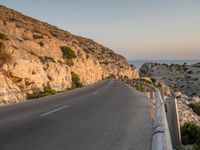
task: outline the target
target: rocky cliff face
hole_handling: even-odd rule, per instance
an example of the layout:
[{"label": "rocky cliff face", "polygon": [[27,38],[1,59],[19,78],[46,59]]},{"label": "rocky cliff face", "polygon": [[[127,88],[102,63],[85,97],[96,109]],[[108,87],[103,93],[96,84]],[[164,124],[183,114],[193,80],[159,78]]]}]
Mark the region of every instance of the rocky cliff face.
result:
[{"label": "rocky cliff face", "polygon": [[176,91],[180,91],[185,94],[189,96],[200,96],[200,64],[189,65],[185,64],[181,65],[175,64],[170,65],[164,64],[149,63],[145,63],[141,68],[140,71],[141,75],[148,76],[155,78],[162,81],[166,84],[172,88]]},{"label": "rocky cliff face", "polygon": [[[200,125],[200,116],[199,116],[189,107],[189,103],[190,104],[200,103],[200,98],[196,96],[200,96],[199,88],[200,88],[199,84],[200,80],[200,64],[188,65],[185,64],[181,65],[174,64],[174,65],[161,64],[151,63],[146,63],[141,67],[140,72],[142,76],[149,76],[151,77],[158,82],[164,82],[165,84],[162,83],[161,85],[165,85],[165,87],[170,86],[169,88],[162,88],[163,94],[164,94],[166,99],[168,98],[166,97],[172,97],[177,99],[178,112],[180,125],[183,126],[184,124],[189,122],[198,125]],[[171,93],[172,94],[167,94],[167,93]]]},{"label": "rocky cliff face", "polygon": [[177,92],[175,93],[175,97],[177,100],[178,111],[179,117],[179,122],[182,127],[185,123],[191,122],[189,123],[193,123],[197,125],[200,125],[200,116],[199,116],[189,107],[189,103],[190,104],[200,103],[200,99],[199,97],[195,97],[191,98],[186,95],[181,93],[182,92]]},{"label": "rocky cliff face", "polygon": [[57,91],[63,91],[72,87],[73,82],[72,72],[78,75],[82,84],[86,84],[93,83],[99,80],[101,80],[109,76],[124,77],[130,78],[133,74],[137,74],[137,69],[131,69],[124,57],[115,53],[111,50],[89,39],[74,35],[66,31],[61,30],[56,27],[29,17],[0,5],[0,105],[7,103],[17,102],[26,99],[26,93],[30,94],[37,91],[42,91],[45,85],[49,85],[53,89]]}]

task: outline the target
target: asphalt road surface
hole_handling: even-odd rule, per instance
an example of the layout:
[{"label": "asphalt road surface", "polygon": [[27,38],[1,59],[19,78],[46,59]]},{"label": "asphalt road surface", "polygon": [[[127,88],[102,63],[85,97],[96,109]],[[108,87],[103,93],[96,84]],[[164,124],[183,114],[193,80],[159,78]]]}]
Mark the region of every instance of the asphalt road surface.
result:
[{"label": "asphalt road surface", "polygon": [[48,97],[41,98],[37,100],[28,101],[23,103],[0,107],[0,150],[150,150],[152,133],[152,121],[149,114],[149,108],[147,104],[147,99],[145,95],[137,91],[118,80],[111,80],[98,81],[98,83],[68,92],[58,94]]}]

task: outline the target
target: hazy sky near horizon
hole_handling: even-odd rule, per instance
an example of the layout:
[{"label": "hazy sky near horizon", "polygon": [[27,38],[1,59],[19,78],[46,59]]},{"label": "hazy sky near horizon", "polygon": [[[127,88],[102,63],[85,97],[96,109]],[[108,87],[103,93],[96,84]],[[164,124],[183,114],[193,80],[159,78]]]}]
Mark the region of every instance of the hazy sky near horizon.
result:
[{"label": "hazy sky near horizon", "polygon": [[57,26],[74,34],[90,38],[114,50],[114,51],[123,55],[129,59],[200,59],[200,0],[56,0],[15,0],[17,1],[9,0],[0,0],[0,4],[16,10],[35,18]]}]

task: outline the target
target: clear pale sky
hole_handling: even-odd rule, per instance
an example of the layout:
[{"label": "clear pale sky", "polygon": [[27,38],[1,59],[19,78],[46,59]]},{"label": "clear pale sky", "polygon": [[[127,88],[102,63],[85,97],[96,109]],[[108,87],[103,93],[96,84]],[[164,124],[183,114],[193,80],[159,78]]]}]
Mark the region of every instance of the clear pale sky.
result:
[{"label": "clear pale sky", "polygon": [[129,59],[200,59],[200,0],[14,0],[0,0],[0,4],[12,8],[30,16],[57,26],[74,34],[90,38],[114,50],[114,51],[123,55]]}]

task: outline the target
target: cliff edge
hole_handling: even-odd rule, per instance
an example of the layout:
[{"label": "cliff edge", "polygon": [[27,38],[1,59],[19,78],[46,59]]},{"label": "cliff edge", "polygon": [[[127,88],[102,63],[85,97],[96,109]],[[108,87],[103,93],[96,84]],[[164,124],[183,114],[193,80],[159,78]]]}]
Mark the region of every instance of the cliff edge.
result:
[{"label": "cliff edge", "polygon": [[140,70],[140,74],[143,76],[147,76],[155,78],[161,81],[162,81],[169,86],[175,90],[173,91],[180,91],[185,94],[189,96],[200,96],[200,85],[199,87],[200,81],[200,63],[195,64],[191,65],[187,65],[186,63],[181,65],[177,64],[173,64],[169,65],[168,64],[148,63],[143,64],[143,65]]}]

